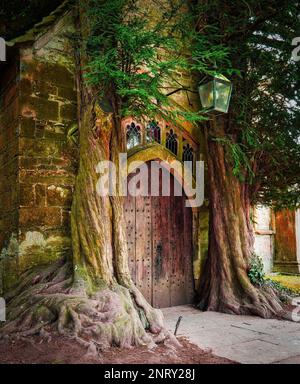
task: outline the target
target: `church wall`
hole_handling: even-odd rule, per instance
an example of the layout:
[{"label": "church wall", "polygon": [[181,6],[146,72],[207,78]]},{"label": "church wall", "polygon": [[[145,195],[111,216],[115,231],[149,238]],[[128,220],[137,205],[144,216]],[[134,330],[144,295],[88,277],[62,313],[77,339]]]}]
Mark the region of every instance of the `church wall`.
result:
[{"label": "church wall", "polygon": [[20,265],[21,269],[31,263],[40,263],[57,258],[70,250],[70,210],[75,179],[75,162],[72,145],[67,140],[68,131],[76,121],[76,96],[74,76],[68,69],[58,63],[42,62],[25,50],[21,54],[20,95],[20,136],[19,140],[20,154],[19,184],[20,188],[19,229],[19,244],[27,244],[25,253],[20,252]]},{"label": "church wall", "polygon": [[272,216],[272,212],[270,208],[265,206],[257,206],[255,209],[255,222],[254,226],[255,230],[255,238],[254,249],[256,254],[262,259],[264,267],[264,272],[267,274],[273,271],[273,266],[274,244],[274,232]]},{"label": "church wall", "polygon": [[[5,111],[1,115],[0,132],[0,159],[1,201],[0,214],[1,236],[0,240],[2,260],[0,266],[0,290],[5,291],[13,285],[23,271],[33,266],[48,263],[64,255],[69,255],[71,251],[70,228],[70,213],[77,163],[77,147],[68,140],[68,132],[77,122],[77,94],[75,84],[75,69],[73,51],[65,35],[72,27],[72,17],[68,15],[62,18],[50,29],[34,41],[18,45],[19,58],[17,68],[8,63],[9,71],[15,74],[14,89],[5,90],[5,99],[13,100],[4,102]],[[10,77],[6,74],[0,77],[9,81]]]},{"label": "church wall", "polygon": [[0,83],[0,294],[3,289],[4,281],[4,277],[3,270],[6,269],[6,281],[13,283],[15,278],[12,272],[17,266],[16,258],[17,246],[18,210],[19,193],[18,184],[18,133],[19,123],[18,119],[19,109],[19,87],[18,83],[19,61],[18,52],[14,50],[9,50],[6,63],[1,63],[0,74],[1,72]]}]

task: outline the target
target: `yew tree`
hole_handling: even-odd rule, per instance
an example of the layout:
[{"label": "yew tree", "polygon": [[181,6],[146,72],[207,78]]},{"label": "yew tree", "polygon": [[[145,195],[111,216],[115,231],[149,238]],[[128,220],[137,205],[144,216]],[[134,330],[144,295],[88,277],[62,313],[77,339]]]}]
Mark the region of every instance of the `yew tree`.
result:
[{"label": "yew tree", "polygon": [[[295,208],[300,204],[300,106],[299,102],[300,90],[300,63],[293,59],[292,53],[295,48],[292,44],[293,39],[300,35],[300,1],[256,1],[249,0],[240,2],[211,0],[207,2],[200,2],[198,29],[199,33],[207,33],[211,44],[221,45],[226,48],[231,65],[239,72],[232,78],[234,91],[228,115],[214,116],[204,125],[207,153],[210,214],[209,229],[209,250],[198,293],[198,306],[202,309],[238,314],[255,314],[266,317],[279,313],[281,309],[275,292],[265,284],[259,287],[252,284],[248,276],[249,268],[254,249],[253,222],[250,208],[257,204],[264,204],[276,209],[284,207]],[[215,63],[217,68],[224,68],[222,60]]]}]

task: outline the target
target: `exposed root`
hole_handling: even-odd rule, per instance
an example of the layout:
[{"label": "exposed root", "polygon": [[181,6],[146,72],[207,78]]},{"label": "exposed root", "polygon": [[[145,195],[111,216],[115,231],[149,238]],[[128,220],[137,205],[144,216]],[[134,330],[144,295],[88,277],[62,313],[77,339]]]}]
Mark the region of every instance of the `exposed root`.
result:
[{"label": "exposed root", "polygon": [[22,282],[7,297],[8,309],[7,307],[8,321],[0,330],[0,338],[7,337],[27,337],[32,335],[39,334],[47,341],[51,340],[51,331],[57,331],[60,335],[71,338],[87,348],[87,353],[94,356],[110,346],[116,346],[126,348],[143,345],[153,349],[156,344],[166,340],[175,345],[180,345],[175,337],[165,329],[161,311],[151,307],[135,287],[127,288],[116,284],[112,287],[107,287],[100,288],[89,294],[84,290],[73,292],[70,277],[71,266],[66,263],[60,262],[38,272],[34,271],[29,272],[23,277]]},{"label": "exposed root", "polygon": [[228,290],[225,292],[220,289],[221,294],[217,298],[214,293],[209,291],[207,295],[202,296],[197,307],[202,310],[214,311],[219,312],[238,315],[253,315],[266,318],[282,317],[283,313],[284,312],[279,298],[276,292],[271,288],[266,286],[260,287],[255,287],[249,284],[250,288],[237,295],[232,291]]}]

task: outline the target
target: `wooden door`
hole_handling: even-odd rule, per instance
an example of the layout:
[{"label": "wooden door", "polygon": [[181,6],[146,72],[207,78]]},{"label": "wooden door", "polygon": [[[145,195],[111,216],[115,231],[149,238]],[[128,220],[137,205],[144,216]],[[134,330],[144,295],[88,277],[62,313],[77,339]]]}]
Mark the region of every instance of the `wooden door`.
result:
[{"label": "wooden door", "polygon": [[[133,197],[128,195],[125,202],[125,209],[127,237],[127,243],[129,255],[129,265],[133,280],[148,301],[155,307],[160,308],[184,304],[192,302],[194,292],[192,266],[192,212],[190,208],[185,207],[186,198],[183,192],[181,196],[174,196],[174,188],[178,183],[170,174],[170,196],[139,196]],[[147,185],[138,187],[151,191],[150,176]],[[162,174],[159,181],[161,194]],[[128,180],[129,182],[133,175],[129,175]],[[150,161],[147,166],[150,170]]]}]

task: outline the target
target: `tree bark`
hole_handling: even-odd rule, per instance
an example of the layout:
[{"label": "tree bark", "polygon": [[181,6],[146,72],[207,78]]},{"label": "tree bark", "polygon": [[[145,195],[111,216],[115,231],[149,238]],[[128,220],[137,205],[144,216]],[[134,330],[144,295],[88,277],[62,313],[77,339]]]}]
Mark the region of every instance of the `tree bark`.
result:
[{"label": "tree bark", "polygon": [[216,311],[234,314],[253,314],[265,317],[269,317],[280,312],[282,309],[275,294],[271,289],[256,287],[251,283],[248,276],[249,262],[254,249],[254,235],[250,216],[251,202],[248,185],[242,182],[233,175],[229,157],[226,151],[226,147],[214,139],[225,137],[226,121],[224,117],[214,117],[210,124],[205,129],[205,137],[207,149],[209,196],[210,211],[209,230],[209,244],[208,255],[201,278],[201,282],[198,291],[198,307],[203,310]]},{"label": "tree bark", "polygon": [[105,160],[109,160],[109,145],[111,130],[110,118],[102,116],[101,127],[98,129],[93,120],[93,105],[86,104],[83,118],[80,127],[80,161],[73,199],[71,215],[72,241],[73,251],[74,281],[78,287],[86,288],[90,285],[100,283],[99,278],[109,285],[113,283],[114,279],[112,249],[112,234],[111,221],[112,217],[110,205],[109,196],[105,197],[98,196],[96,189],[97,180],[99,176],[96,171],[96,167],[99,162]]}]

